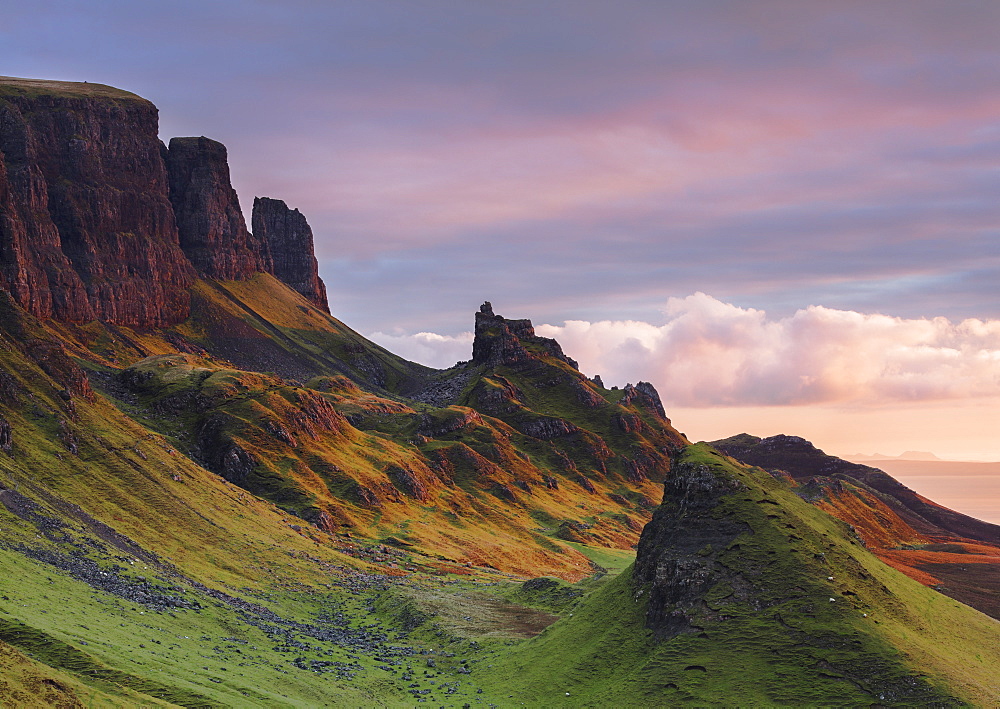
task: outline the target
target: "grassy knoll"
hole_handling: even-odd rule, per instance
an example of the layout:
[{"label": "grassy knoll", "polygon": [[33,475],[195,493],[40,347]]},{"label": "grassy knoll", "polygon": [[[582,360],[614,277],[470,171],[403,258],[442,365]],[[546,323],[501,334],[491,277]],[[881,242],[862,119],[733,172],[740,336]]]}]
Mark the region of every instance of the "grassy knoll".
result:
[{"label": "grassy knoll", "polygon": [[[502,705],[504,699],[536,706],[642,706],[678,703],[720,706],[824,705],[855,706],[868,702],[905,706],[913,704],[913,687],[923,685],[924,702],[987,704],[997,696],[997,680],[992,668],[1000,657],[1000,624],[913,581],[880,562],[845,533],[844,525],[796,497],[767,475],[734,465],[697,447],[687,457],[688,464],[706,466],[747,486],[725,500],[719,517],[740,514],[753,531],[736,539],[740,560],[730,559],[732,567],[767,579],[760,607],[732,599],[733,589],[713,587],[695,611],[696,631],[657,641],[647,618],[649,596],[636,587],[631,569],[602,585],[568,616],[497,662],[486,691]],[[790,561],[769,572],[761,555]],[[805,563],[805,552],[825,570]],[[770,574],[784,574],[783,582]]]}]

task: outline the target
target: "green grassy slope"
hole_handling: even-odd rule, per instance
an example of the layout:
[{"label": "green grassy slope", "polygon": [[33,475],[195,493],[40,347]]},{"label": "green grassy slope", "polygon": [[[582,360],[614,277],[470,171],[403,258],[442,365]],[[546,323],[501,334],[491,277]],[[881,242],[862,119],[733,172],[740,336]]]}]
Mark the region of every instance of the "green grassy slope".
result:
[{"label": "green grassy slope", "polygon": [[[684,440],[639,391],[605,391],[541,346],[519,364],[467,366],[429,374],[365,343],[270,278],[255,284],[202,284],[205,306],[194,319],[168,333],[43,323],[0,301],[0,644],[0,698],[20,697],[31,686],[58,701],[127,706],[406,706],[433,701],[436,705],[631,706],[669,703],[799,705],[988,702],[998,691],[992,676],[1000,644],[997,622],[906,579],[871,556],[844,524],[811,506],[766,473],[738,465],[701,446],[688,447],[670,467]],[[232,342],[258,342],[254,372],[227,362],[217,338],[245,327]],[[667,478],[666,500],[644,533],[635,567],[630,552]],[[729,493],[712,496],[716,480]]]},{"label": "green grassy slope", "polygon": [[[681,457],[679,476],[702,470],[731,486],[715,505],[696,512],[665,504],[649,528],[695,529],[698,516],[710,525],[726,519],[746,526],[724,549],[698,549],[693,558],[712,560],[700,566],[671,544],[668,536],[642,541],[638,566],[646,565],[645,576],[631,569],[603,587],[566,618],[504,660],[496,670],[494,690],[519,686],[515,699],[537,706],[641,706],[691,703],[718,706],[770,706],[945,705],[961,702],[987,707],[1000,692],[994,667],[1000,658],[1000,623],[914,582],[880,562],[855,541],[843,524],[806,503],[765,473],[741,466],[697,445]],[[674,562],[687,562],[693,583],[705,585],[699,596],[670,603],[658,591]],[[679,612],[689,624],[686,633],[664,632],[664,619]],[[697,572],[711,570],[706,579]]]},{"label": "green grassy slope", "polygon": [[396,392],[414,387],[434,370],[405,360],[366,339],[320,309],[270,275],[259,274],[250,280],[225,282],[198,281],[192,291],[192,316],[173,330],[190,343],[203,348],[213,355],[226,359],[241,369],[273,372],[287,378],[304,381],[318,375],[344,374],[369,389]]},{"label": "green grassy slope", "polygon": [[[276,374],[239,370],[198,346],[194,323],[170,332],[141,332],[94,323],[78,326],[40,322],[4,300],[0,352],[0,579],[0,616],[6,698],[48,679],[65,688],[64,696],[128,706],[168,703],[235,706],[398,705],[414,699],[403,678],[407,653],[439,644],[436,633],[408,640],[404,628],[383,627],[372,602],[400,573],[427,577],[434,596],[441,575],[451,571],[475,578],[491,566],[532,576],[549,570],[577,579],[592,571],[588,559],[556,534],[565,520],[622,530],[625,545],[634,540],[643,514],[629,518],[626,497],[611,498],[613,487],[598,480],[593,492],[571,483],[549,489],[542,481],[549,468],[529,463],[529,452],[549,445],[464,407],[438,407],[407,401],[366,379],[364,369],[340,362],[336,342],[348,340],[349,355],[379,353],[316,313],[283,286],[267,282],[274,290],[255,305],[252,287],[240,302],[269,313],[252,337],[277,341],[292,361],[308,361],[304,373],[323,372],[303,387]],[[331,611],[337,634],[354,627],[364,642],[355,648],[323,635]],[[235,445],[254,459],[247,479],[224,461]],[[382,371],[397,371],[397,384],[417,370],[386,354]],[[523,615],[516,603],[488,601],[483,612]],[[359,483],[380,498],[376,504],[358,504]],[[637,494],[657,495],[657,484],[646,480]],[[222,331],[234,328],[232,315],[220,318]],[[421,496],[420,482],[427,482],[435,497]],[[324,357],[342,366],[323,370]],[[497,485],[517,491],[508,500]],[[198,317],[216,316],[205,306]]]},{"label": "green grassy slope", "polygon": [[[550,572],[578,579],[590,566],[566,541],[625,547],[633,544],[661,494],[660,482],[669,466],[669,450],[684,438],[638,403],[596,386],[563,361],[540,350],[527,368],[484,368],[469,364],[437,373],[389,354],[323,313],[272,277],[261,276],[244,283],[199,282],[193,291],[197,302],[192,319],[166,333],[140,333],[123,328],[61,327],[57,333],[91,369],[100,391],[137,422],[169,440],[184,455],[285,511],[331,532],[399,540],[456,563],[488,564],[519,573]],[[491,405],[489,394],[506,382],[522,391],[513,414]],[[449,402],[429,403],[424,393],[440,386],[452,389]]]}]

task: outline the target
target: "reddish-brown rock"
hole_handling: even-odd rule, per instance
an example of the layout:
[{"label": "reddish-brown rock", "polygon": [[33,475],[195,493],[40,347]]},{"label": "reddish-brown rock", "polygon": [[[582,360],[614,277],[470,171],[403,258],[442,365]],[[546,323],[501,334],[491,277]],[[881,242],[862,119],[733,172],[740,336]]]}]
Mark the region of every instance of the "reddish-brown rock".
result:
[{"label": "reddish-brown rock", "polygon": [[20,305],[36,316],[78,322],[96,319],[140,328],[168,325],[187,317],[189,305],[188,288],[195,273],[179,247],[173,211],[167,195],[167,178],[157,135],[157,108],[134,94],[99,85],[0,78],[0,287],[9,291]]},{"label": "reddish-brown rock", "polygon": [[170,200],[173,205],[181,248],[201,275],[220,280],[246,280],[256,273],[272,271],[270,255],[266,247],[247,230],[237,194],[231,184],[226,147],[220,143],[205,137],[172,138],[164,154],[168,171]]},{"label": "reddish-brown rock", "polygon": [[525,347],[523,343],[527,343],[542,347],[552,356],[562,360],[577,368],[577,363],[563,353],[560,345],[554,339],[537,336],[529,319],[506,319],[499,315],[494,314],[491,303],[487,300],[475,315],[475,334],[473,346],[473,362],[493,367],[501,365],[511,365],[537,359]]},{"label": "reddish-brown rock", "polygon": [[172,139],[168,149],[158,139],[157,110],[153,104],[131,93],[98,84],[41,81],[0,77],[0,290],[9,292],[17,304],[38,317],[78,323],[98,319],[114,324],[143,328],[169,326],[185,319],[191,310],[189,288],[196,276],[225,280],[245,280],[257,273],[271,273],[329,313],[313,249],[313,235],[304,217],[280,200],[255,199],[252,234],[247,230],[236,193],[231,186],[226,147],[205,137]]},{"label": "reddish-brown rock", "polygon": [[314,254],[313,234],[304,216],[296,209],[289,209],[283,201],[259,196],[254,201],[252,216],[252,228],[254,236],[269,253],[271,261],[270,273],[325,311],[329,312],[325,286],[319,276],[317,261]]}]

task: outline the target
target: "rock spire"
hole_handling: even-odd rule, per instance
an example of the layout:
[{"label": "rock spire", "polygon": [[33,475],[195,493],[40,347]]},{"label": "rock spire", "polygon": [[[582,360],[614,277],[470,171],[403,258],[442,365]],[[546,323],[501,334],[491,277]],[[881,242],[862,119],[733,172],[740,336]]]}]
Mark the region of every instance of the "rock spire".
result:
[{"label": "rock spire", "polygon": [[253,201],[252,226],[254,236],[268,252],[271,260],[269,272],[325,311],[329,311],[325,286],[318,273],[318,264],[314,254],[314,241],[312,231],[303,215],[296,209],[289,209],[284,201],[265,197],[258,197]]}]

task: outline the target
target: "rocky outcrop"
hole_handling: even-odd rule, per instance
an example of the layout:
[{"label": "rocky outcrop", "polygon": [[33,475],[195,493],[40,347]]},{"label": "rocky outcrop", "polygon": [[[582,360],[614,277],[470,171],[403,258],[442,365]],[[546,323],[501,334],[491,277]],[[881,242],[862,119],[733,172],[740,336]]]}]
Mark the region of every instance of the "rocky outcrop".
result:
[{"label": "rocky outcrop", "polygon": [[543,440],[551,440],[573,434],[581,430],[578,427],[563,418],[543,416],[539,416],[518,422],[517,428],[526,435]]},{"label": "rocky outcrop", "polygon": [[242,447],[229,433],[230,417],[223,414],[215,414],[203,420],[197,433],[197,444],[201,454],[202,461],[208,469],[221,475],[232,483],[249,489],[250,480],[258,463],[254,456]]},{"label": "rocky outcrop", "polygon": [[628,383],[623,390],[624,393],[620,401],[622,406],[636,405],[640,406],[652,412],[662,419],[669,422],[666,416],[665,411],[657,391],[651,383],[640,381],[634,386]]},{"label": "rocky outcrop", "polygon": [[482,417],[474,410],[463,407],[449,407],[434,414],[423,414],[418,429],[418,434],[431,438],[442,436],[455,432],[468,426],[483,425]]},{"label": "rocky outcrop", "polygon": [[386,472],[389,479],[398,489],[408,496],[420,502],[427,502],[431,500],[431,483],[421,479],[417,472],[410,468],[398,466],[391,466]]},{"label": "rocky outcrop", "polygon": [[13,448],[13,434],[11,425],[7,419],[0,414],[0,450],[6,453],[10,453]]},{"label": "rocky outcrop", "polygon": [[128,92],[96,84],[26,80],[0,77],[0,289],[10,293],[18,305],[37,317],[77,323],[94,320],[143,329],[171,326],[190,315],[190,287],[197,276],[223,280],[245,280],[257,273],[270,273],[328,312],[325,289],[318,275],[312,233],[302,215],[278,200],[255,200],[254,235],[247,230],[236,193],[231,186],[225,146],[204,137],[171,139],[168,149],[158,140],[158,111],[152,103]]},{"label": "rocky outcrop", "polygon": [[195,272],[179,247],[172,206],[167,196],[167,178],[158,135],[157,108],[134,94],[98,85],[43,82],[1,78],[0,89],[0,287],[9,291],[21,306],[36,316],[80,323],[95,319],[135,327],[159,327],[186,318],[189,305],[188,288]]},{"label": "rocky outcrop", "polygon": [[578,369],[577,363],[563,353],[560,345],[554,339],[537,336],[529,319],[508,320],[494,313],[490,302],[486,301],[475,315],[475,334],[473,346],[473,362],[491,367],[503,365],[514,365],[538,358],[525,345],[533,346],[532,349],[564,361]]},{"label": "rocky outcrop", "polygon": [[164,151],[169,179],[169,197],[174,209],[180,245],[184,253],[202,276],[222,280],[246,280],[256,273],[271,272],[271,259],[266,247],[247,230],[237,195],[231,184],[226,146],[205,137],[183,137],[170,139],[168,150]]},{"label": "rocky outcrop", "polygon": [[289,209],[283,201],[259,196],[254,201],[252,217],[252,229],[255,238],[270,255],[270,273],[325,311],[329,312],[325,285],[319,277],[317,261],[315,257],[313,233],[304,216],[296,209]]},{"label": "rocky outcrop", "polygon": [[720,561],[719,556],[739,535],[753,532],[746,523],[713,512],[726,496],[743,488],[739,481],[721,474],[704,465],[678,465],[665,483],[664,501],[642,532],[638,546],[633,579],[636,586],[648,588],[647,625],[660,640],[700,630],[692,622],[692,611],[700,609],[708,590],[723,582],[740,589],[742,596],[750,596],[748,581]]},{"label": "rocky outcrop", "polygon": [[523,408],[522,401],[525,395],[508,379],[499,375],[488,378],[484,378],[477,383],[474,389],[474,399],[478,409],[492,416],[502,416],[512,414]]}]

